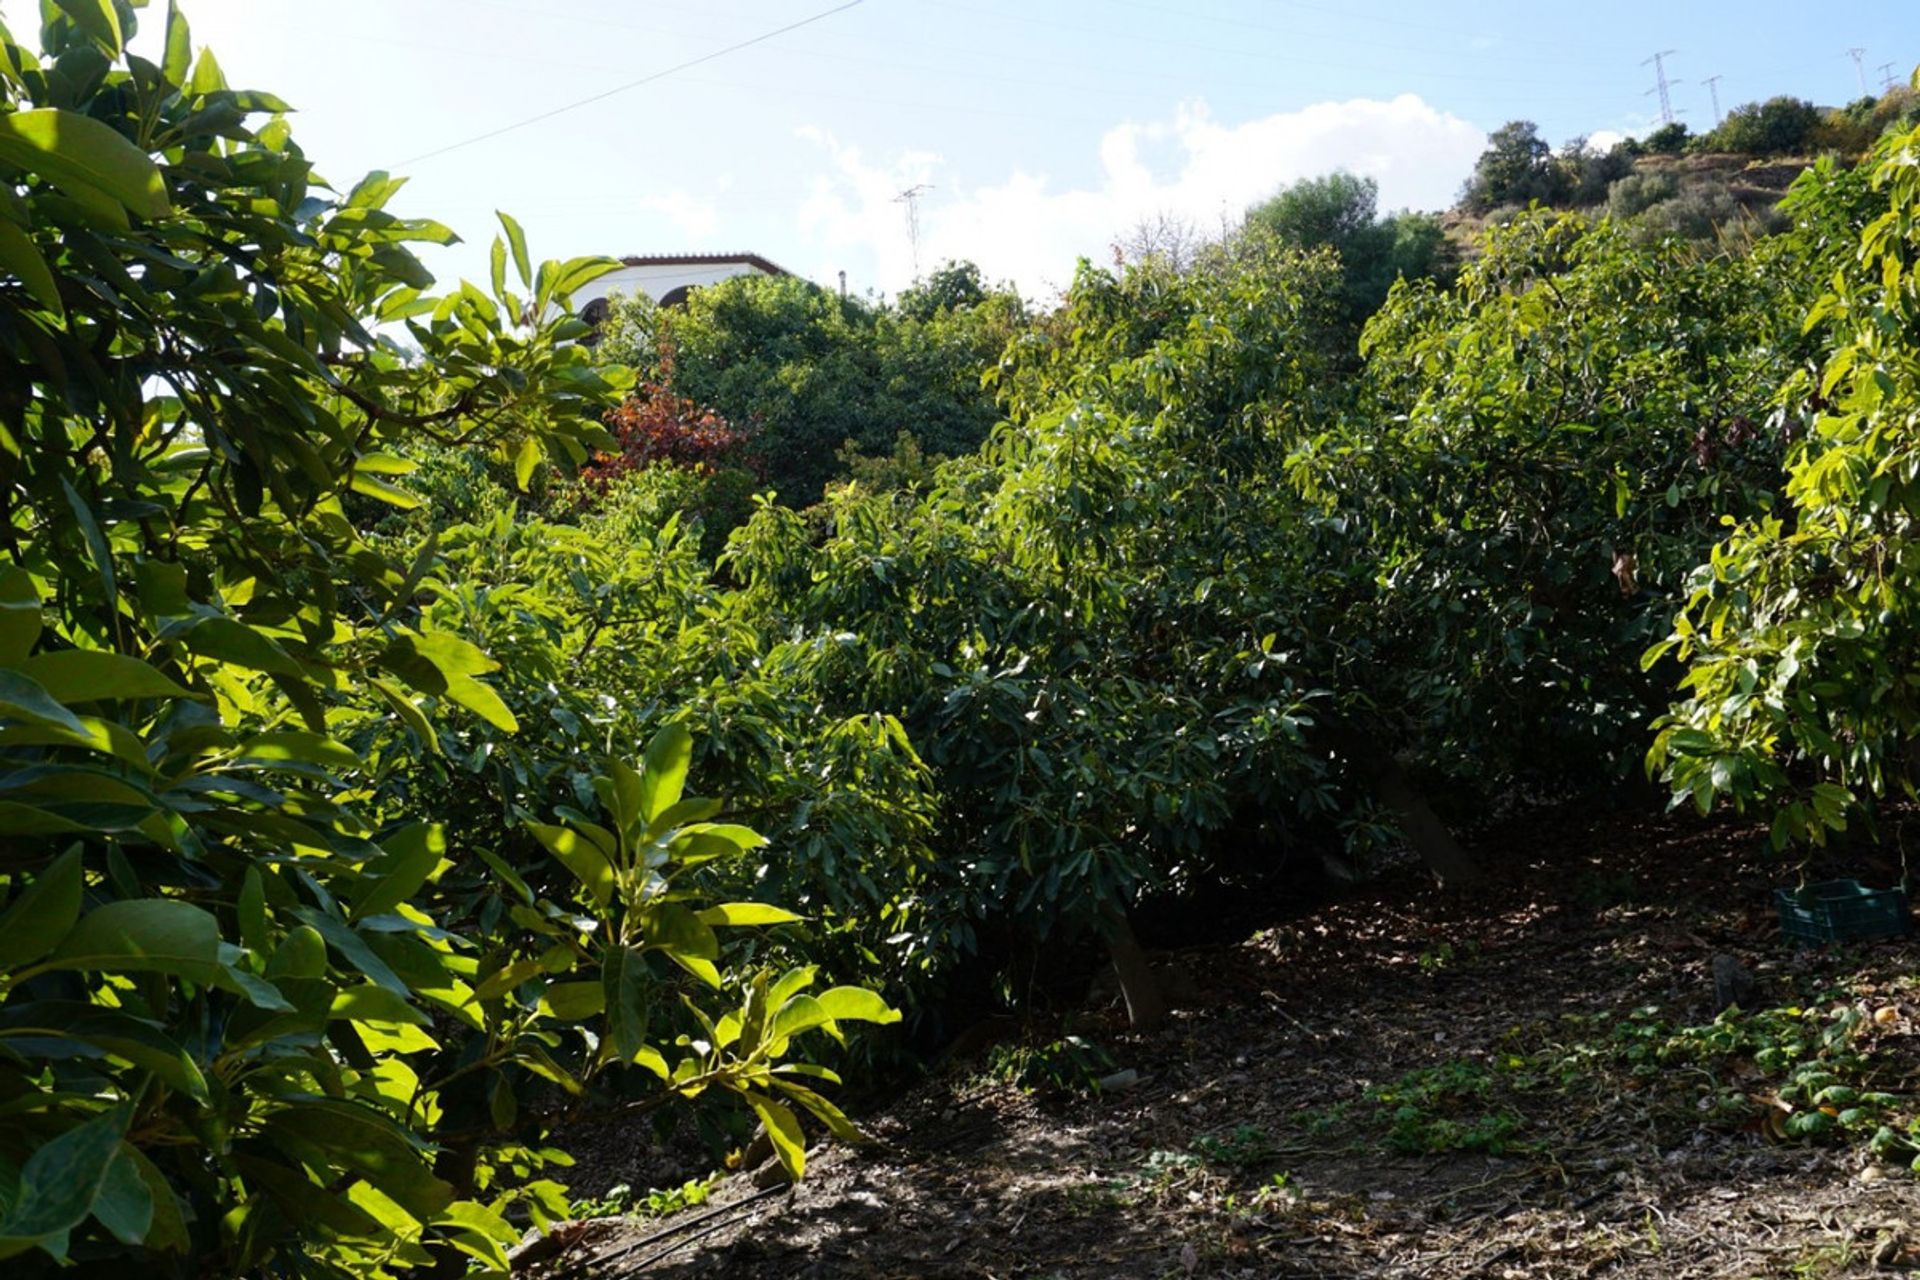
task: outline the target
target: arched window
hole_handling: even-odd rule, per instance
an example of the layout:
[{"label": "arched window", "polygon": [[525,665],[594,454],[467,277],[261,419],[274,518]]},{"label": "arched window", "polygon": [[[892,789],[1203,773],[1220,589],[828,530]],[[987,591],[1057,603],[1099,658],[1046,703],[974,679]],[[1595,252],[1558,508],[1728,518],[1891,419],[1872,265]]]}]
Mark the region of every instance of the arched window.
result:
[{"label": "arched window", "polygon": [[592,300],[581,311],[580,318],[587,323],[597,328],[605,322],[610,313],[610,306],[608,301],[605,297]]},{"label": "arched window", "polygon": [[657,305],[661,307],[675,307],[685,305],[689,295],[691,286],[683,285],[669,290],[659,298]]}]

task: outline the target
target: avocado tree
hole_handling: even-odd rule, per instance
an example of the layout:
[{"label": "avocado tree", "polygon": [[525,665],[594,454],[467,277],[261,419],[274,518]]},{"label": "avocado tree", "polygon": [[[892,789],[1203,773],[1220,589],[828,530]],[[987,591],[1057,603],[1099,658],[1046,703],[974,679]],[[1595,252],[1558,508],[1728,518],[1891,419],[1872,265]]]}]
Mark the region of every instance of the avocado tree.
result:
[{"label": "avocado tree", "polygon": [[1402,285],[1369,327],[1359,409],[1295,451],[1290,475],[1345,533],[1323,580],[1331,631],[1343,637],[1349,724],[1460,801],[1456,813],[1490,801],[1518,781],[1552,791],[1621,779],[1663,701],[1660,677],[1639,672],[1636,656],[1665,630],[1691,567],[1718,534],[1722,515],[1763,511],[1774,490],[1785,428],[1769,416],[1774,388],[1799,356],[1794,288],[1805,272],[1797,246],[1781,241],[1744,258],[1704,257],[1679,244],[1639,247],[1619,227],[1539,212],[1491,233],[1456,287]]},{"label": "avocado tree", "polygon": [[[1686,664],[1681,699],[1659,726],[1647,763],[1671,785],[1676,803],[1756,805],[1772,817],[1775,844],[1821,844],[1878,801],[1915,795],[1920,745],[1920,689],[1916,689],[1920,562],[1914,536],[1920,517],[1920,298],[1915,272],[1920,258],[1920,131],[1891,134],[1877,149],[1873,173],[1880,206],[1805,317],[1808,329],[1826,335],[1832,348],[1823,366],[1788,379],[1779,395],[1784,415],[1804,428],[1790,455],[1784,507],[1738,524],[1698,570],[1670,637],[1648,652],[1650,665],[1671,654]],[[1830,224],[1848,194],[1816,173],[1798,182],[1790,203],[1797,216]]]},{"label": "avocado tree", "polygon": [[366,502],[407,508],[405,447],[424,440],[496,456],[524,481],[546,462],[584,463],[631,374],[596,364],[566,295],[612,265],[600,259],[535,264],[510,218],[493,246],[490,284],[439,292],[409,246],[452,239],[446,227],[389,210],[400,181],[379,173],[340,193],[318,180],[272,95],[233,89],[170,6],[157,63],[127,52],[141,8],[127,0],[67,0],[45,7],[38,54],[0,30],[0,824],[0,1255],[14,1274],[41,1275],[72,1259],[152,1275],[362,1275],[504,1266],[516,1205],[541,1219],[565,1210],[557,1184],[538,1177],[542,1106],[592,1103],[596,1081],[622,1072],[654,1082],[646,1105],[726,1091],[762,1116],[791,1170],[801,1167],[792,1101],[844,1133],[838,1113],[773,1078],[796,1035],[891,1014],[867,994],[810,996],[810,976],[737,969],[722,936],[790,926],[781,908],[715,900],[703,868],[738,859],[760,839],[682,792],[691,747],[685,727],[612,748],[584,806],[526,815],[555,872],[531,881],[499,868],[514,900],[494,929],[475,931],[459,886],[488,851],[380,785],[386,759],[438,747],[435,724],[471,720],[510,734],[518,722],[490,680],[498,660],[428,615],[433,548],[375,546],[353,515]]}]

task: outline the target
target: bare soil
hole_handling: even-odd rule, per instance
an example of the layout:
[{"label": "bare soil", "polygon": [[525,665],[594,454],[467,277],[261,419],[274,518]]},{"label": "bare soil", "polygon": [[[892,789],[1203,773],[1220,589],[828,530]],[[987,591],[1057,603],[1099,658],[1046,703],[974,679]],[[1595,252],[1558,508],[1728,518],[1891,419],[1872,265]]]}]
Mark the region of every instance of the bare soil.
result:
[{"label": "bare soil", "polygon": [[[1826,952],[1792,951],[1780,937],[1769,894],[1796,874],[1764,855],[1759,831],[1747,825],[1561,812],[1513,822],[1481,843],[1493,888],[1448,894],[1409,868],[1241,942],[1173,954],[1193,991],[1164,1030],[1135,1035],[1112,1007],[1086,1010],[1087,1034],[1140,1079],[1131,1087],[1050,1099],[986,1077],[979,1061],[958,1063],[862,1121],[872,1142],[815,1150],[803,1185],[761,1189],[743,1172],[700,1208],[664,1220],[603,1223],[542,1273],[594,1280],[634,1277],[822,1278],[1365,1277],[1852,1277],[1920,1267],[1920,1181],[1901,1164],[1877,1165],[1862,1144],[1819,1146],[1770,1138],[1765,1125],[1696,1117],[1598,1065],[1591,1079],[1563,1078],[1486,1103],[1514,1132],[1488,1149],[1401,1153],[1383,1139],[1369,1091],[1423,1069],[1487,1073],[1539,1055],[1597,1019],[1653,1009],[1676,1025],[1712,1021],[1712,958],[1735,957],[1757,982],[1756,1003],[1788,1004],[1842,988],[1870,1014],[1878,1059],[1910,1089],[1920,1071],[1920,946],[1910,939]],[[1884,885],[1901,873],[1872,852],[1834,867]]]}]

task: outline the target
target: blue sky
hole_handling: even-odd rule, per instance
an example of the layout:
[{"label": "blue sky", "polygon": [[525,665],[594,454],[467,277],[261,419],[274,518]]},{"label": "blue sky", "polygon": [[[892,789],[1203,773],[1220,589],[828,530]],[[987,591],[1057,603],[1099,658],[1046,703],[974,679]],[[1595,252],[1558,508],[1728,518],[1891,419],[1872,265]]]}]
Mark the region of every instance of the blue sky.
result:
[{"label": "blue sky", "polygon": [[[914,274],[901,189],[920,183],[921,265],[963,255],[1039,297],[1068,279],[1076,254],[1104,258],[1126,230],[1160,214],[1211,227],[1287,181],[1342,166],[1378,177],[1388,206],[1440,207],[1450,202],[1490,129],[1513,117],[1533,118],[1556,145],[1573,134],[1643,130],[1656,116],[1648,54],[1669,48],[1674,105],[1696,129],[1713,121],[1703,77],[1718,74],[1723,107],[1784,91],[1832,104],[1859,96],[1851,45],[1877,87],[1884,62],[1903,80],[1920,58],[1920,6],[1908,0],[1637,1],[1580,6],[1499,0],[1444,6],[1401,0],[870,0],[753,47],[475,145],[428,153],[835,7],[841,0],[571,0],[184,0],[197,40],[211,44],[234,83],[274,91],[297,107],[296,136],[337,186],[377,167],[412,175],[403,209],[447,220],[472,242],[430,259],[439,273],[481,275],[493,208],[519,215],[538,255],[751,249],[825,283],[844,269],[854,290],[896,291]],[[32,7],[21,0],[0,0],[16,33],[32,29]],[[164,6],[156,0],[142,42],[157,36]]]}]

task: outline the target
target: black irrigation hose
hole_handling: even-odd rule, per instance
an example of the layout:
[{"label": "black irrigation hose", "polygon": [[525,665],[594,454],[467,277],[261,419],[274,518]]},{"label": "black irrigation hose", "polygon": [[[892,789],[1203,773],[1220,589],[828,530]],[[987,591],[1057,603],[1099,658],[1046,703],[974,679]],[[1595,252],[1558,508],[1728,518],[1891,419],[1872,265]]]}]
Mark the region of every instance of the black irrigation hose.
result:
[{"label": "black irrigation hose", "polygon": [[[645,1269],[662,1260],[671,1254],[694,1243],[699,1239],[736,1224],[749,1216],[744,1214],[734,1218],[722,1220],[672,1243],[641,1261],[612,1276],[609,1280],[621,1280],[638,1275]],[[747,1205],[751,1201],[743,1201],[739,1207]]]},{"label": "black irrigation hose", "polygon": [[[557,1273],[556,1280],[571,1280],[590,1271],[618,1261],[650,1245],[679,1234],[693,1226],[733,1212],[788,1190],[788,1186],[776,1186],[763,1189],[739,1200],[713,1208],[703,1213],[681,1216],[671,1226],[609,1252],[589,1258],[568,1267]],[[703,1236],[737,1220],[730,1219],[698,1234]],[[638,1266],[649,1265],[658,1258],[649,1258]]]}]

